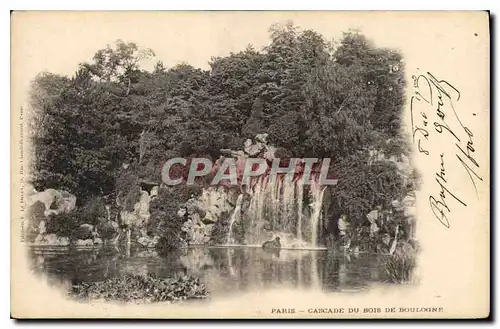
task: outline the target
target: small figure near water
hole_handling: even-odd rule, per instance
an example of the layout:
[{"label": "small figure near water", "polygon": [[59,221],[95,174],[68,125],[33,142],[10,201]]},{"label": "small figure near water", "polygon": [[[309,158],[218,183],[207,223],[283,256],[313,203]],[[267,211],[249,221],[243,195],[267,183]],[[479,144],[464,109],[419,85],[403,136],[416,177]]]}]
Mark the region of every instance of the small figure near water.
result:
[{"label": "small figure near water", "polygon": [[276,237],[275,239],[271,241],[267,241],[263,243],[262,248],[265,249],[281,249],[280,237]]}]

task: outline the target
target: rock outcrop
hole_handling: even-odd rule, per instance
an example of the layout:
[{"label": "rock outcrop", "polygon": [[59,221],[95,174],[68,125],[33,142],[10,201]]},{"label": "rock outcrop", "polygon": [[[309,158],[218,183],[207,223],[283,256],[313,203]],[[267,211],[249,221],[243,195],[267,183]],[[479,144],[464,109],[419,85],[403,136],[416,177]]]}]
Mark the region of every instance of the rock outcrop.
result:
[{"label": "rock outcrop", "polygon": [[245,141],[244,148],[244,153],[251,157],[261,157],[268,160],[273,160],[276,149],[274,146],[269,145],[267,140],[268,134],[259,134],[255,136],[254,140],[248,139]]},{"label": "rock outcrop", "polygon": [[202,195],[195,199],[188,200],[184,206],[179,210],[178,215],[187,219],[183,225],[182,229],[186,234],[188,244],[195,245],[205,244],[209,242],[214,225],[221,217],[223,213],[229,213],[233,211],[236,200],[238,196],[220,185],[219,187],[213,187],[203,190]]},{"label": "rock outcrop", "polygon": [[76,203],[76,196],[66,191],[53,189],[50,188],[40,192],[33,188],[28,188],[26,189],[31,192],[27,196],[27,205],[29,209],[30,222],[27,228],[28,230],[27,235],[33,237],[29,241],[36,244],[47,245],[57,245],[64,246],[69,245],[69,237],[60,237],[55,234],[47,234],[47,224],[49,220],[57,220],[54,215],[69,213],[75,209]]},{"label": "rock outcrop", "polygon": [[265,249],[281,249],[280,237],[276,237],[275,239],[271,241],[267,241],[263,243],[262,248]]},{"label": "rock outcrop", "polygon": [[34,188],[28,196],[27,201],[28,199],[27,205],[30,206],[37,202],[41,202],[45,207],[44,215],[47,217],[52,214],[69,213],[75,208],[76,204],[76,196],[66,191],[62,190],[51,189],[47,189],[41,192],[37,192]]},{"label": "rock outcrop", "polygon": [[[155,247],[159,240],[159,236],[149,236],[146,228],[149,222],[151,216],[150,211],[150,202],[158,196],[159,187],[150,182],[141,182],[139,198],[135,204],[132,211],[124,210],[120,211],[120,223],[123,227],[125,231],[125,235],[120,235],[119,225],[107,226],[106,229],[111,234],[118,231],[116,239],[117,241],[120,237],[124,237],[126,245],[130,245],[132,241],[141,245],[144,247],[149,248]],[[118,199],[116,203],[120,206],[121,204]]]},{"label": "rock outcrop", "polygon": [[135,203],[133,211],[127,211],[125,210],[120,213],[121,220],[124,225],[131,226],[142,227],[148,223],[150,217],[149,206],[151,199],[150,195],[147,191],[141,190],[140,198],[137,203]]},{"label": "rock outcrop", "polygon": [[[30,216],[37,219],[28,225],[30,229],[34,234],[34,240],[30,240],[36,244],[55,245],[67,245],[71,242],[78,246],[86,246],[103,243],[107,241],[116,242],[120,235],[121,231],[119,223],[111,218],[111,210],[112,206],[107,201],[105,206],[106,212],[106,218],[100,218],[98,225],[93,225],[86,223],[80,225],[72,232],[70,237],[59,237],[54,234],[47,234],[47,224],[49,220],[58,220],[54,215],[65,213],[69,213],[75,209],[76,201],[76,197],[67,191],[61,191],[53,189],[48,189],[42,192],[38,192],[33,189],[32,193],[28,195],[28,204],[32,210],[32,212],[36,210],[37,214]],[[132,211],[123,210],[118,212],[116,220],[126,227],[139,231],[144,231],[139,237],[136,242],[148,247],[154,246],[158,241],[158,237],[150,237],[146,235],[144,229],[150,218],[149,208],[151,200],[158,195],[158,186],[147,182],[141,182],[141,188],[140,195]],[[120,207],[120,201],[116,203]]]},{"label": "rock outcrop", "polygon": [[[250,187],[240,186],[240,190],[234,188],[234,183],[226,179],[219,182],[219,186],[215,187],[210,187],[203,190],[202,194],[199,198],[190,200],[178,211],[178,216],[186,218],[185,222],[182,229],[186,234],[188,244],[204,244],[214,242],[211,238],[215,226],[223,227],[227,224],[228,230],[231,223],[230,217],[233,213],[236,206],[239,194]],[[268,134],[257,134],[254,139],[247,139],[244,144],[243,150],[236,150],[224,149],[220,150],[223,155],[217,160],[212,169],[212,173],[216,173],[227,156],[235,159],[237,182],[241,184],[246,161],[250,157],[259,157],[272,161],[275,156],[276,148],[268,144],[267,138]],[[243,211],[250,205],[247,199],[244,205],[240,205]],[[226,223],[218,223],[221,219],[229,221]]]}]

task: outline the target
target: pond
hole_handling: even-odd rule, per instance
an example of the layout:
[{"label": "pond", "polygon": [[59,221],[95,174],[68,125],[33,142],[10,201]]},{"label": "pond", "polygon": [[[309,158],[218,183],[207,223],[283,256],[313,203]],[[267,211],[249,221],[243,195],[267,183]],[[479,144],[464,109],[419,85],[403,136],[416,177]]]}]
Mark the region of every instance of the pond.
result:
[{"label": "pond", "polygon": [[372,283],[380,282],[379,269],[380,256],[367,254],[351,255],[323,250],[282,250],[278,252],[269,252],[261,248],[245,247],[192,247],[182,252],[160,257],[154,250],[132,250],[128,253],[124,253],[113,247],[77,248],[42,246],[44,247],[29,247],[32,260],[33,272],[46,274],[51,282],[56,283],[69,282],[73,283],[99,281],[126,274],[154,274],[159,277],[167,278],[187,274],[197,277],[205,284],[212,297],[233,295],[238,292],[256,291],[274,288],[312,289],[327,292],[358,292],[367,290]]}]

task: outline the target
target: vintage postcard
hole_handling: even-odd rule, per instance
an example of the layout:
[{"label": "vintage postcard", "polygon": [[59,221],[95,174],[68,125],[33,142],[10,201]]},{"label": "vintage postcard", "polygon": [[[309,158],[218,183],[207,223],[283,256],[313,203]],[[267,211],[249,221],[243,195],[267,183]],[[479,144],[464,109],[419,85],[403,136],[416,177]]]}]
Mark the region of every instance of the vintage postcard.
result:
[{"label": "vintage postcard", "polygon": [[486,318],[490,312],[490,13],[482,11],[403,12],[266,11],[238,12],[169,11],[119,12],[12,12],[12,114],[11,315],[16,318],[86,318],[245,319]]}]

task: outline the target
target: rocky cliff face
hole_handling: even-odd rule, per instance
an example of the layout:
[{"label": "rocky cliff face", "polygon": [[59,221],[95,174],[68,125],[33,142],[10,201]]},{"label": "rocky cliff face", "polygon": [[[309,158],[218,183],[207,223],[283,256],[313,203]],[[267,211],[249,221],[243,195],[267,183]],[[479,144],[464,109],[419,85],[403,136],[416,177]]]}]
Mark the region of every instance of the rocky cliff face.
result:
[{"label": "rocky cliff face", "polygon": [[[182,229],[186,234],[187,243],[191,245],[198,245],[210,243],[224,243],[227,239],[229,235],[229,227],[231,223],[231,217],[236,207],[238,195],[243,192],[234,186],[228,187],[225,181],[221,181],[220,186],[214,186],[204,189],[200,197],[191,199],[179,209],[178,216],[186,218]],[[220,165],[226,156],[234,158],[236,162],[238,181],[241,181],[245,160],[247,157],[261,157],[271,161],[274,157],[275,148],[267,143],[267,134],[259,134],[253,140],[249,139],[245,142],[243,150],[236,150],[222,149],[221,152],[225,155],[220,157],[214,166],[213,171],[217,171]],[[221,234],[226,236],[214,238],[214,234]],[[214,233],[217,229],[218,233]]]},{"label": "rocky cliff face", "polygon": [[186,218],[182,229],[186,234],[188,244],[195,245],[206,244],[210,242],[214,226],[224,215],[233,212],[238,194],[221,186],[218,187],[212,187],[203,190],[202,195],[195,199],[190,199],[185,205],[180,208],[178,215]]},{"label": "rocky cliff face", "polygon": [[[140,189],[139,198],[131,211],[125,210],[121,210],[119,215],[120,223],[124,228],[123,236],[126,244],[132,243],[132,239],[137,243],[145,247],[154,247],[160,238],[156,235],[149,235],[147,231],[147,226],[151,217],[150,210],[150,203],[158,194],[158,186],[153,186],[150,188],[145,189],[147,190]],[[118,199],[116,204],[120,205],[120,201]]]},{"label": "rocky cliff face", "polygon": [[124,210],[120,212],[120,217],[121,221],[124,225],[131,226],[142,227],[146,225],[150,217],[149,206],[151,199],[151,197],[147,191],[140,191],[140,197],[137,203],[135,203],[133,211],[128,211]]},{"label": "rocky cliff face", "polygon": [[[31,194],[28,197],[28,205],[30,221],[26,233],[27,236],[34,236],[34,238],[28,241],[38,245],[53,245],[66,246],[71,243],[82,246],[88,246],[96,244],[100,244],[104,241],[113,240],[117,235],[119,231],[119,226],[117,222],[111,220],[109,210],[107,218],[88,218],[89,222],[99,221],[96,225],[88,223],[81,223],[82,217],[81,211],[75,207],[77,199],[75,195],[63,190],[49,189],[39,192],[33,189]],[[54,234],[54,230],[60,232]]]},{"label": "rocky cliff face", "polygon": [[66,191],[62,190],[51,189],[47,189],[41,192],[36,191],[35,189],[31,189],[31,193],[28,195],[27,202],[28,208],[38,202],[42,203],[45,207],[44,214],[47,217],[52,214],[68,213],[72,211],[75,207],[76,203],[76,196]]},{"label": "rocky cliff face", "polygon": [[59,245],[69,245],[69,237],[60,237],[55,234],[47,234],[47,222],[51,216],[69,213],[75,209],[76,201],[76,196],[64,190],[49,189],[39,192],[32,187],[28,187],[29,192],[27,199],[27,205],[29,210],[30,222],[27,229],[26,236],[36,235],[33,242],[36,244]]}]

